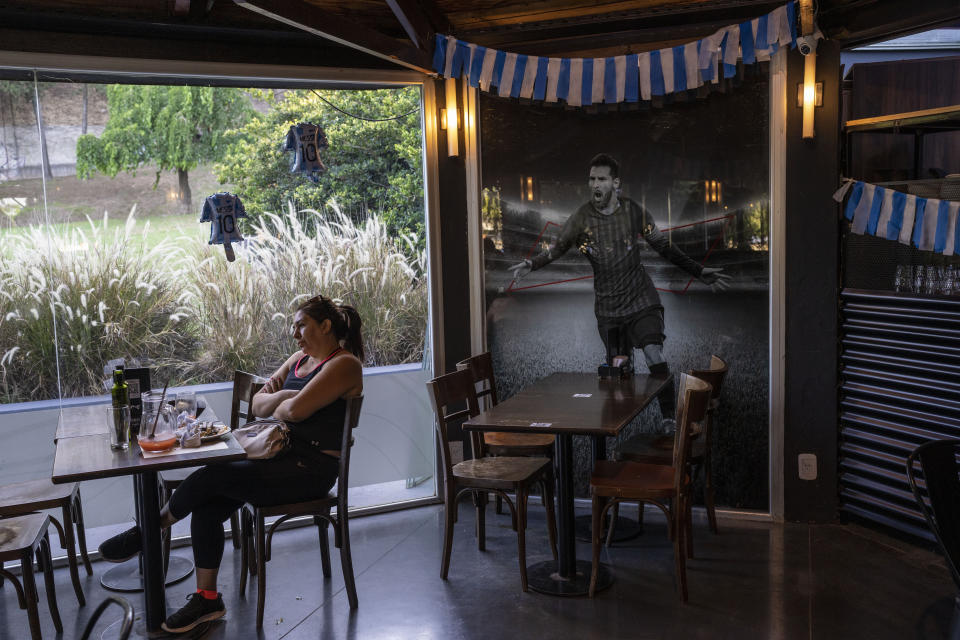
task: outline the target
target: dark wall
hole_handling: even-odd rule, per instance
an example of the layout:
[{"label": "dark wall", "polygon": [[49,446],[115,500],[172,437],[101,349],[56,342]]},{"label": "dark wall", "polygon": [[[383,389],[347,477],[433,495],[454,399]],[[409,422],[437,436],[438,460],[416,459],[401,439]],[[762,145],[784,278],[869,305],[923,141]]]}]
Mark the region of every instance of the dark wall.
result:
[{"label": "dark wall", "polygon": [[[444,371],[437,374],[455,371],[457,362],[471,355],[469,316],[469,282],[467,236],[466,179],[463,150],[464,141],[461,127],[458,156],[448,156],[446,132],[440,131],[438,146],[439,201],[437,214],[440,220],[441,264],[443,298],[442,307],[444,338]],[[444,82],[435,81],[438,104],[445,104]]]},{"label": "dark wall", "polygon": [[[881,62],[854,65],[847,114],[850,119],[866,118],[955,105],[960,103],[960,57]],[[868,181],[885,181],[913,178],[914,150],[914,136],[909,134],[877,133],[862,133],[851,136],[852,177]],[[937,169],[945,173],[960,173],[960,132],[943,132],[925,135],[919,178],[936,177],[928,175],[928,169]]]},{"label": "dark wall", "polygon": [[[801,139],[802,111],[789,101],[793,88],[803,81],[804,57],[795,51],[788,54],[788,101],[786,139],[786,285],[784,471],[784,507],[786,520],[823,522],[835,519],[837,514],[837,332],[838,286],[838,213],[831,196],[838,185],[839,165],[839,45],[828,40],[820,43],[817,53],[817,80],[824,83],[824,106],[816,109],[815,136],[811,141]],[[818,478],[813,481],[799,480],[797,455],[810,452],[817,456]]]}]

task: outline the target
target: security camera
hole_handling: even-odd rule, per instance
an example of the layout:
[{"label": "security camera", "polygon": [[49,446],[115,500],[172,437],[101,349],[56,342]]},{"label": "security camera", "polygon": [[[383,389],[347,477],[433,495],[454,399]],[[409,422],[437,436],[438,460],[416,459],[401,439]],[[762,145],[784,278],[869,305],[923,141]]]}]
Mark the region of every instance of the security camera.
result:
[{"label": "security camera", "polygon": [[806,35],[797,37],[797,46],[800,53],[805,56],[812,54],[816,51],[818,40],[814,35]]}]

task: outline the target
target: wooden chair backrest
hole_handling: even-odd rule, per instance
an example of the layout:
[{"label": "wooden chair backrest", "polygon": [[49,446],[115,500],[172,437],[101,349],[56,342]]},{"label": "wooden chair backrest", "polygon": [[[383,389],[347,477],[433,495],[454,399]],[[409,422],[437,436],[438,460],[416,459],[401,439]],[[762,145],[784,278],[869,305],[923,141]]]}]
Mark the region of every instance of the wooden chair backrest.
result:
[{"label": "wooden chair backrest", "polygon": [[712,389],[711,385],[707,382],[688,374],[680,374],[679,389],[679,400],[677,408],[677,436],[674,441],[673,461],[674,471],[674,486],[677,491],[681,491],[689,480],[687,464],[690,454],[692,440],[694,432],[693,424],[702,422],[706,417],[710,401]]},{"label": "wooden chair backrest", "polygon": [[456,365],[457,370],[469,370],[473,377],[475,383],[480,387],[476,392],[478,399],[486,397],[490,398],[490,406],[496,405],[498,400],[491,356],[490,352],[485,352],[459,362]]},{"label": "wooden chair backrest", "polygon": [[708,369],[693,369],[689,373],[694,376],[709,383],[713,388],[711,399],[712,401],[720,398],[723,383],[728,371],[728,367],[725,361],[718,356],[712,354],[710,364]]},{"label": "wooden chair backrest", "polygon": [[352,433],[358,426],[364,395],[346,397],[346,407],[339,462],[337,487],[338,515],[347,513],[350,457],[354,440]]},{"label": "wooden chair backrest", "polygon": [[728,371],[727,363],[717,355],[711,355],[710,369],[692,369],[689,374],[709,383],[712,387],[711,400],[706,421],[703,428],[704,447],[712,447],[712,429],[715,419],[723,384]]},{"label": "wooden chair backrest", "polygon": [[[266,380],[258,376],[236,369],[234,376],[231,406],[230,429],[234,430],[240,426],[255,419],[252,409],[252,397],[265,385]],[[246,403],[246,407],[241,407],[241,403]],[[239,421],[243,418],[243,424]]]},{"label": "wooden chair backrest", "polygon": [[[448,435],[450,426],[468,418],[477,416],[480,412],[473,376],[468,370],[464,369],[437,377],[426,383],[436,417],[437,434],[440,442],[440,451],[446,480],[450,481],[452,477],[452,466]],[[483,456],[483,442],[479,432],[471,432],[471,442],[474,458]],[[451,410],[451,407],[465,406],[465,408]]]}]

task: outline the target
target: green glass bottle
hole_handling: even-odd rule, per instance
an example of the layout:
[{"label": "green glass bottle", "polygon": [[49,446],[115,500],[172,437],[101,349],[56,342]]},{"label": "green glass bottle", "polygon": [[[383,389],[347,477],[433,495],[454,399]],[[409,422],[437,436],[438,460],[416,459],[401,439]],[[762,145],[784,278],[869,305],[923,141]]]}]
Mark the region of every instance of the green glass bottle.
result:
[{"label": "green glass bottle", "polygon": [[129,389],[124,377],[124,371],[121,369],[116,369],[113,375],[114,383],[111,390],[112,403],[113,407],[118,408],[129,405]]}]

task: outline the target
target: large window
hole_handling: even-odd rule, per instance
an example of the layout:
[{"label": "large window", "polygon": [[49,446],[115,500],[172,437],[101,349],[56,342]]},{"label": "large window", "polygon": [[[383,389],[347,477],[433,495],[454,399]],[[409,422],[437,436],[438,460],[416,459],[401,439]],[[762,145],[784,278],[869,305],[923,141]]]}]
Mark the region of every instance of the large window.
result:
[{"label": "large window", "polygon": [[[0,432],[17,433],[18,452],[0,453],[0,484],[48,475],[59,401],[67,406],[103,395],[112,364],[150,368],[154,386],[197,386],[224,420],[229,417],[229,382],[237,369],[269,376],[297,347],[290,334],[292,312],[300,302],[318,292],[356,307],[362,319],[366,351],[365,405],[352,468],[352,504],[369,506],[435,495],[432,421],[423,383],[431,374],[426,362],[428,302],[421,86],[396,84],[354,89],[307,87],[206,86],[169,77],[159,84],[130,84],[124,76],[102,83],[0,81],[0,402]],[[212,224],[199,222],[206,199],[219,191],[238,195],[247,215],[237,223],[244,241],[231,243],[236,259],[228,262],[223,245],[209,243]],[[85,499],[88,525],[117,523],[133,518],[128,480],[99,483]],[[290,129],[306,122],[323,128],[317,145],[302,149]],[[299,151],[305,170],[292,166]]]}]

